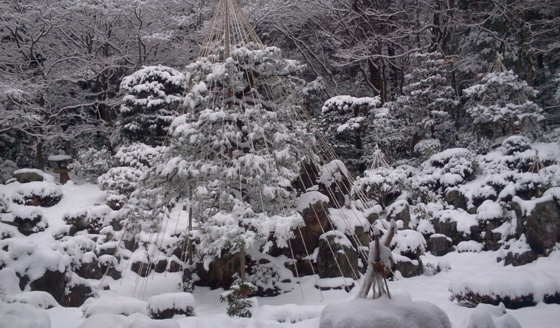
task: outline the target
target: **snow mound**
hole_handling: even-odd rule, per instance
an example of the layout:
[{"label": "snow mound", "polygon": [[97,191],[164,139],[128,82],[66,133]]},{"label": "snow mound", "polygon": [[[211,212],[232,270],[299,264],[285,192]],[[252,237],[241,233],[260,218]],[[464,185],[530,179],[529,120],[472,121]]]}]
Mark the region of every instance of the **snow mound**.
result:
[{"label": "snow mound", "polygon": [[4,303],[0,300],[0,328],[50,328],[51,324],[49,316],[46,311],[36,308],[31,305],[18,303],[10,304]]},{"label": "snow mound", "polygon": [[259,309],[258,318],[261,320],[273,320],[282,323],[294,323],[310,319],[319,317],[323,307],[320,305],[306,305],[286,304],[278,306],[268,305],[264,305]]},{"label": "snow mound", "polygon": [[450,320],[442,310],[434,304],[426,302],[414,302],[404,298],[390,299],[383,297],[375,300],[359,298],[346,302],[332,303],[327,305],[321,314],[320,324],[319,328],[376,328],[399,327],[438,328],[451,328]]},{"label": "snow mound", "polygon": [[520,324],[513,315],[507,312],[503,303],[501,303],[497,306],[485,304],[479,304],[470,315],[467,328],[521,328]]},{"label": "snow mound", "polygon": [[104,314],[123,315],[127,316],[136,313],[147,315],[146,307],[147,303],[141,300],[135,298],[122,296],[115,296],[117,297],[100,298],[96,299],[90,298],[83,304],[82,311],[87,319],[88,318],[100,314]]}]

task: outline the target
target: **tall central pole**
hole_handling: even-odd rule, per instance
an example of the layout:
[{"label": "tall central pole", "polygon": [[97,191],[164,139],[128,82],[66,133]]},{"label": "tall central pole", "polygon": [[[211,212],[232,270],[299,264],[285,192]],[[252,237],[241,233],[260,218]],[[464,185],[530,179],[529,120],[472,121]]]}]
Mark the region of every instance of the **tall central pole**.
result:
[{"label": "tall central pole", "polygon": [[229,58],[230,56],[230,36],[229,7],[229,0],[226,0],[225,3],[225,36],[224,34],[225,42],[225,58]]}]

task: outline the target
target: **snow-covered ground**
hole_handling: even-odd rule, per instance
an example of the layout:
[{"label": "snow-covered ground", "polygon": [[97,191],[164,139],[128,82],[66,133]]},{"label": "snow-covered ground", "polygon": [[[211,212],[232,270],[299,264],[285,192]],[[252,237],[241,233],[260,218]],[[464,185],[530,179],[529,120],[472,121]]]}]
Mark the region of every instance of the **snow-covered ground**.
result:
[{"label": "snow-covered ground", "polygon": [[[215,290],[197,286],[194,291],[195,317],[176,316],[172,319],[154,322],[146,317],[146,307],[151,296],[178,292],[181,278],[179,273],[159,273],[143,279],[130,270],[125,270],[123,279],[116,281],[107,276],[102,283],[109,286],[109,290],[99,290],[99,299],[87,301],[81,308],[66,308],[58,306],[44,311],[48,314],[53,328],[130,327],[197,327],[201,328],[220,327],[299,327],[304,328],[319,327],[321,312],[327,304],[355,298],[361,282],[355,282],[356,287],[349,293],[342,290],[320,291],[314,287],[319,281],[313,276],[298,278],[291,291],[275,297],[258,298],[258,308],[254,310],[253,318],[231,318],[226,315],[226,304],[220,302],[221,289]],[[422,258],[424,263],[440,264],[451,269],[433,275],[399,279],[388,283],[393,295],[409,295],[413,301],[428,301],[440,307],[449,317],[454,327],[468,327],[469,317],[475,310],[451,301],[449,287],[478,280],[489,289],[493,284],[508,283],[512,289],[533,290],[538,294],[543,289],[541,278],[543,274],[555,276],[560,270],[560,251],[554,251],[551,255],[521,267],[506,267],[496,261],[497,252],[474,252],[452,252],[440,258],[427,254]],[[20,238],[32,239],[37,243],[52,242],[52,234],[64,227],[63,215],[94,204],[102,203],[106,195],[93,184],[78,185],[71,182],[61,187],[64,196],[58,205],[48,208],[41,208],[44,217],[48,218],[49,227],[44,231]],[[535,306],[507,311],[524,327],[555,328],[560,321],[560,305],[539,303]],[[0,300],[0,327],[15,327],[22,322],[21,313],[29,313],[29,307],[12,308],[8,312],[8,305]],[[11,194],[15,192],[19,183],[0,185],[0,193]],[[44,294],[20,295],[20,299],[45,298]],[[14,289],[4,286],[3,297],[7,300]],[[100,281],[89,280],[93,286],[100,286]],[[119,313],[128,313],[127,318]],[[0,273],[0,284],[3,277]]]},{"label": "snow-covered ground", "polygon": [[[340,290],[320,291],[314,287],[316,281],[311,275],[300,279],[298,285],[294,285],[292,291],[276,297],[258,298],[259,307],[253,318],[231,318],[226,315],[226,304],[219,301],[219,297],[223,290],[212,290],[202,287],[197,287],[194,292],[196,317],[177,317],[173,319],[183,328],[192,327],[206,328],[223,327],[287,327],[318,328],[321,311],[327,304],[354,298],[359,288],[355,288],[349,293]],[[483,276],[490,277],[503,275],[504,268],[502,264],[495,262],[495,252],[469,253],[458,253],[454,252],[441,257],[425,256],[425,261],[437,262],[443,260],[447,261],[451,268],[448,272],[442,272],[432,276],[423,276],[401,279],[389,282],[390,289],[393,294],[409,293],[413,301],[428,301],[438,306],[447,313],[454,327],[468,327],[468,319],[475,309],[466,307],[450,301],[450,294],[448,287],[454,282],[472,276]],[[153,277],[141,278],[129,271],[122,281],[114,281],[109,277],[111,290],[100,292],[100,297],[110,302],[113,297],[117,302],[112,306],[114,310],[130,307],[132,302],[121,296],[135,296],[146,301],[153,295],[177,291],[180,278],[178,273],[157,274]],[[523,327],[556,328],[560,320],[560,305],[539,303],[534,307],[528,307],[516,310],[507,310]],[[51,320],[51,327],[62,328],[77,328],[86,320],[80,308],[67,308],[57,307],[47,310]],[[560,253],[557,252],[548,258],[542,258],[536,262],[517,269],[519,278],[529,278],[524,275],[537,267],[556,272],[560,269]],[[98,313],[110,313],[112,311],[100,307]]]}]

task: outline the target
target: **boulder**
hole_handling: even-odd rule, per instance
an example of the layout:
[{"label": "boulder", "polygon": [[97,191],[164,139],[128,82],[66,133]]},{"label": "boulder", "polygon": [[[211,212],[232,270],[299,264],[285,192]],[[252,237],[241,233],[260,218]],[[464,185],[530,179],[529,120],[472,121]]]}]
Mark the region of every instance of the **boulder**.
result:
[{"label": "boulder", "polygon": [[[30,290],[35,291],[43,291],[47,292],[53,296],[58,303],[64,306],[66,304],[65,299],[66,277],[66,271],[62,271],[54,270],[47,269],[43,275],[37,279],[30,282]],[[20,288],[21,286],[21,282],[25,281],[25,279],[20,279]]]},{"label": "boulder", "polygon": [[387,220],[389,221],[392,219],[396,221],[403,221],[403,228],[408,229],[410,221],[410,211],[408,202],[405,200],[400,200],[390,205],[387,209]]},{"label": "boulder", "polygon": [[519,253],[508,252],[504,258],[504,265],[508,265],[519,266],[527,264],[537,260],[538,256],[538,255],[535,251],[531,250],[527,250],[527,251]]},{"label": "boulder", "polygon": [[405,256],[400,256],[393,253],[393,257],[395,262],[394,268],[393,270],[400,272],[402,276],[406,278],[421,275],[423,272],[423,264],[420,259],[412,260]]},{"label": "boulder", "polygon": [[152,263],[148,263],[141,261],[136,261],[131,264],[131,271],[135,272],[137,274],[142,277],[147,277],[154,268],[155,265]]},{"label": "boulder", "polygon": [[234,274],[239,272],[239,270],[241,263],[241,253],[238,252],[232,255],[226,253],[222,254],[222,257],[216,257],[209,265],[208,270],[205,270],[202,264],[197,265],[195,269],[199,279],[194,283],[199,286],[207,286],[212,289],[221,288],[229,288],[234,281]]},{"label": "boulder", "polygon": [[87,299],[94,296],[93,290],[86,282],[75,284],[68,286],[68,290],[61,304],[62,305],[68,307],[79,307],[83,305]]},{"label": "boulder", "polygon": [[23,183],[36,182],[40,182],[44,181],[44,174],[42,171],[34,169],[21,169],[21,170],[14,171],[13,176],[18,182]]},{"label": "boulder", "polygon": [[457,209],[462,209],[466,211],[468,210],[466,197],[457,189],[451,189],[446,193],[445,198],[446,202],[450,205],[454,206]]},{"label": "boulder", "polygon": [[442,234],[434,234],[430,236],[428,243],[428,248],[431,253],[436,256],[442,256],[448,253],[453,250],[451,238],[448,237]]},{"label": "boulder", "polygon": [[75,271],[76,274],[81,277],[87,279],[100,279],[104,276],[104,271],[99,262],[96,256],[90,258],[88,257],[87,261],[82,260],[79,267]]},{"label": "boulder", "polygon": [[358,269],[358,256],[357,252],[348,239],[342,232],[333,230],[324,234],[320,237],[318,254],[317,257],[317,273],[320,278],[333,278],[342,276],[357,279]]},{"label": "boulder", "polygon": [[292,250],[296,257],[302,258],[311,254],[315,248],[319,247],[319,238],[324,232],[332,229],[329,218],[328,197],[316,191],[312,191],[301,196],[297,203],[298,210],[301,214],[304,221],[305,225],[295,231],[295,237],[290,241],[291,249],[287,248],[283,250],[284,255],[292,258]]},{"label": "boulder", "polygon": [[517,235],[525,234],[528,243],[532,250],[539,254],[543,254],[548,255],[552,250],[556,243],[560,241],[560,206],[557,201],[546,196],[539,199],[529,201],[525,201],[518,197],[514,197],[512,203],[512,207],[516,214],[517,218]]}]

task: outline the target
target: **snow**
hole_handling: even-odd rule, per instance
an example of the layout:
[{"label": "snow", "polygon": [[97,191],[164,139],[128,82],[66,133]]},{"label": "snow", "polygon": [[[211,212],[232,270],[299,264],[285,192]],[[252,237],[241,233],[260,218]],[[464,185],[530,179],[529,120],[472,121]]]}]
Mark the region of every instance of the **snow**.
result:
[{"label": "snow", "polygon": [[124,296],[115,296],[113,297],[104,298],[102,297],[97,299],[93,298],[89,298],[82,306],[82,311],[85,317],[88,318],[93,316],[102,314],[123,315],[127,316],[136,313],[147,315],[146,305],[148,304],[146,302],[135,298]]},{"label": "snow", "polygon": [[298,211],[298,212],[302,213],[304,209],[310,208],[310,207],[318,202],[324,202],[328,203],[329,199],[328,196],[325,195],[317,191],[310,191],[305,193],[300,196],[296,203],[296,207]]},{"label": "snow", "polygon": [[[321,310],[336,308],[340,301],[354,299],[361,282],[347,278],[320,279],[316,276],[293,277],[281,294],[275,297],[257,297],[259,306],[252,319],[232,318],[225,315],[226,305],[218,301],[223,289],[211,290],[205,287],[196,287],[192,294],[196,302],[196,317],[178,317],[171,320],[154,321],[146,316],[146,306],[151,296],[180,292],[181,273],[155,273],[144,279],[127,269],[127,258],[117,264],[115,256],[105,255],[98,257],[99,262],[113,262],[125,276],[117,282],[108,276],[102,284],[110,289],[98,291],[99,298],[90,300],[81,308],[66,308],[58,306],[43,292],[20,291],[14,277],[16,273],[37,277],[47,268],[55,270],[67,270],[74,257],[82,260],[93,259],[93,252],[103,246],[83,233],[57,241],[52,236],[69,229],[63,219],[65,213],[77,213],[91,207],[100,216],[107,212],[104,203],[106,194],[93,184],[78,185],[70,183],[59,187],[64,196],[58,205],[48,208],[32,208],[10,203],[11,213],[2,213],[2,220],[9,219],[16,212],[39,211],[50,224],[46,231],[24,237],[12,226],[0,222],[0,232],[13,236],[0,241],[0,262],[7,264],[0,272],[0,327],[26,327],[25,319],[39,318],[46,313],[55,328],[128,327],[284,327],[319,328]],[[554,328],[560,321],[560,305],[541,302],[545,295],[560,290],[559,282],[556,273],[560,271],[560,252],[556,249],[547,257],[538,258],[535,262],[519,267],[506,266],[496,260],[504,255],[503,251],[481,251],[481,244],[466,240],[455,247],[459,250],[437,258],[428,253],[420,257],[423,263],[438,263],[439,273],[395,280],[388,282],[393,297],[406,290],[410,295],[408,300],[398,300],[400,304],[428,301],[440,307],[447,315],[456,328],[469,328],[470,323],[488,322],[488,314],[496,327],[511,325],[512,317],[524,327]],[[417,222],[416,231],[434,236],[433,220],[456,221],[460,231],[469,234],[471,226],[497,216],[499,201],[485,201],[474,215],[462,210],[443,206],[435,202],[426,205],[426,216],[410,219]],[[470,290],[506,295],[533,293],[538,305],[507,312],[509,319],[493,310],[472,309],[450,301],[450,289],[459,292]],[[186,211],[178,204],[163,223],[160,238],[162,247],[166,249],[175,242],[188,223]],[[352,206],[330,210],[337,236],[358,226],[369,226],[362,212]],[[469,199],[475,196],[491,195],[492,189],[488,183],[504,181],[506,175],[493,175],[487,179],[477,179],[459,187]],[[524,213],[530,213],[538,202],[560,199],[560,188],[551,188],[542,197],[529,200],[514,198]],[[278,231],[282,235],[288,235],[289,228],[299,220],[295,217],[281,217],[271,226],[262,225],[262,231]],[[420,235],[401,230],[396,235],[397,245],[422,245]],[[521,253],[530,249],[523,237],[505,242],[509,252]],[[499,213],[513,218],[492,231],[510,235],[517,225],[512,213]],[[326,200],[325,196],[315,191],[300,199],[301,209],[320,200]],[[23,184],[15,182],[8,185],[0,185],[0,191],[10,199]],[[558,148],[542,145],[539,149],[540,156],[557,156]],[[343,290],[319,290],[315,286],[330,287],[355,284],[350,293]],[[15,319],[6,314],[8,308],[20,309],[25,306],[25,317],[20,315]],[[131,259],[144,256],[144,247],[135,252],[125,254]],[[269,257],[276,261],[273,267],[282,266],[287,258]],[[499,151],[489,154],[485,160],[503,158]],[[375,312],[375,304],[367,303],[362,312]],[[284,268],[281,279],[289,276],[289,270]],[[143,243],[155,235],[142,236]],[[115,241],[103,247],[117,246]],[[343,221],[343,217],[351,218],[349,222]],[[108,234],[119,234],[109,229]],[[98,281],[89,281],[96,286]],[[83,316],[87,311],[91,317]]]},{"label": "snow", "polygon": [[468,324],[468,328],[521,328],[521,326],[514,316],[508,313],[502,302],[497,306],[485,304],[479,304],[474,310],[469,317]]},{"label": "snow", "polygon": [[49,316],[46,311],[37,308],[31,305],[16,303],[11,304],[3,303],[0,299],[0,328],[51,328],[51,322]]},{"label": "snow", "polygon": [[445,313],[435,305],[427,302],[420,301],[414,302],[404,298],[393,297],[393,300],[383,297],[378,299],[364,299],[360,298],[349,301],[332,303],[326,306],[321,315],[319,328],[376,328],[399,327],[438,328],[451,328],[451,323]]}]

